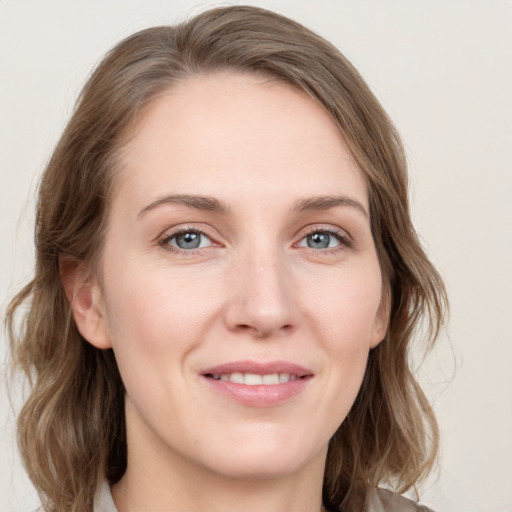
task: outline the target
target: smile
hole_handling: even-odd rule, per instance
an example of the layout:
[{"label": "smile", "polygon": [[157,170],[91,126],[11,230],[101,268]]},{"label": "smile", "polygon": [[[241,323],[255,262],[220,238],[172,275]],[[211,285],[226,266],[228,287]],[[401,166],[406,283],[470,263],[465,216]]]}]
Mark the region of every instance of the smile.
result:
[{"label": "smile", "polygon": [[260,375],[262,374],[248,373],[235,372],[230,374],[208,374],[205,376],[216,380],[225,381],[252,386],[259,385],[272,385],[281,384],[296,380],[303,377],[288,373],[275,373]]},{"label": "smile", "polygon": [[314,376],[313,372],[309,369],[291,362],[279,361],[264,363],[249,361],[238,361],[226,363],[205,369],[201,374],[204,381],[215,394],[219,394],[230,400],[249,407],[270,407],[279,405],[287,402],[294,397],[303,393],[309,386]]}]

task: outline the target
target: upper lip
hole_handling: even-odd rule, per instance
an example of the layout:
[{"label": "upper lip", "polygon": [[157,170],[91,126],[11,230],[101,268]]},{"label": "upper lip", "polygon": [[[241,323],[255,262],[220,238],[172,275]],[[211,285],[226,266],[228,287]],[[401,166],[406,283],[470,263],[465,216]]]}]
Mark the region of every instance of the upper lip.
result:
[{"label": "upper lip", "polygon": [[291,362],[285,361],[260,362],[252,361],[234,361],[213,366],[201,371],[201,375],[221,375],[237,373],[249,373],[259,375],[264,375],[280,373],[294,375],[298,377],[303,377],[313,375],[312,371],[305,367]]}]

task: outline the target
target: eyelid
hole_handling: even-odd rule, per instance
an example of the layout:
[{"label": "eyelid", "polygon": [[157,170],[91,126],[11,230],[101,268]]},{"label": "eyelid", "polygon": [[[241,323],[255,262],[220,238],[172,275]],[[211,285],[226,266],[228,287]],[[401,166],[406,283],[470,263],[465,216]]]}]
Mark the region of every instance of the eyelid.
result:
[{"label": "eyelid", "polygon": [[[165,250],[171,252],[186,255],[192,255],[197,252],[207,250],[212,247],[221,245],[216,241],[214,237],[205,230],[195,225],[180,225],[166,230],[157,238],[157,242],[160,247]],[[180,235],[181,234],[192,232],[197,233],[209,239],[211,243],[209,246],[192,249],[182,249],[168,243],[170,240]]]},{"label": "eyelid", "polygon": [[318,249],[312,249],[316,252],[330,252],[343,249],[348,247],[349,248],[353,246],[353,240],[347,231],[341,228],[331,225],[317,224],[315,225],[308,226],[299,232],[298,236],[299,238],[298,243],[311,234],[319,232],[326,233],[335,237],[339,240],[340,246],[332,248]]},{"label": "eyelid", "polygon": [[[182,224],[165,230],[157,239],[158,245],[163,249],[170,252],[177,253],[190,256],[200,251],[204,251],[214,247],[223,246],[217,241],[215,237],[206,230],[194,224]],[[322,224],[314,224],[301,229],[297,235],[298,241],[292,245],[296,246],[306,237],[314,233],[326,233],[333,236],[340,242],[338,246],[324,249],[310,249],[317,253],[323,253],[340,251],[353,246],[353,239],[347,231],[337,226]],[[182,249],[176,246],[169,245],[168,241],[175,237],[188,232],[195,232],[209,239],[211,243],[209,246],[192,249]]]}]

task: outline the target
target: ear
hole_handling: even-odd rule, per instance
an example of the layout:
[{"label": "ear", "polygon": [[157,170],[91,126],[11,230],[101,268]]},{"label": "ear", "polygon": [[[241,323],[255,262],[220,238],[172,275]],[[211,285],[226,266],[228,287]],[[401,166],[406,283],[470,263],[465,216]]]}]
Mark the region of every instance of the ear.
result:
[{"label": "ear", "polygon": [[100,349],[112,348],[111,341],[109,336],[107,319],[104,306],[102,290],[96,278],[92,278],[87,268],[77,259],[67,255],[62,255],[59,259],[59,271],[66,296],[71,305],[73,316],[78,329],[83,337],[94,346]]},{"label": "ear", "polygon": [[391,306],[391,294],[388,286],[383,287],[381,301],[375,318],[371,337],[370,346],[371,349],[375,348],[385,337],[388,330]]}]

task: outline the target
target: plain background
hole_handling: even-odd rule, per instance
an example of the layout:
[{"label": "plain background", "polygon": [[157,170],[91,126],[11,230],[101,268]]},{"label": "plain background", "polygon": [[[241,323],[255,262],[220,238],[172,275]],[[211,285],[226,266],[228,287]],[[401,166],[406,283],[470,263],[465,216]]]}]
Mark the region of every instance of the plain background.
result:
[{"label": "plain background", "polygon": [[[411,168],[411,195],[414,219],[428,252],[446,280],[451,300],[451,317],[435,351],[423,364],[419,373],[438,414],[443,438],[439,472],[423,489],[424,501],[440,512],[503,512],[512,510],[512,331],[512,161],[511,156],[512,116],[512,0],[263,0],[245,2],[273,9],[302,22],[336,44],[359,69],[397,125],[405,141]],[[90,71],[108,49],[123,37],[145,26],[175,22],[218,2],[144,0],[0,0],[0,304],[4,309],[10,296],[29,278],[33,263],[32,230],[34,195],[38,177],[70,113],[78,91]],[[21,468],[14,442],[14,419],[2,379],[0,402],[0,507],[1,511],[31,511],[38,504],[35,495]],[[5,338],[2,332],[0,355],[3,361],[6,353]],[[19,404],[20,389],[14,385],[14,406]]]}]

